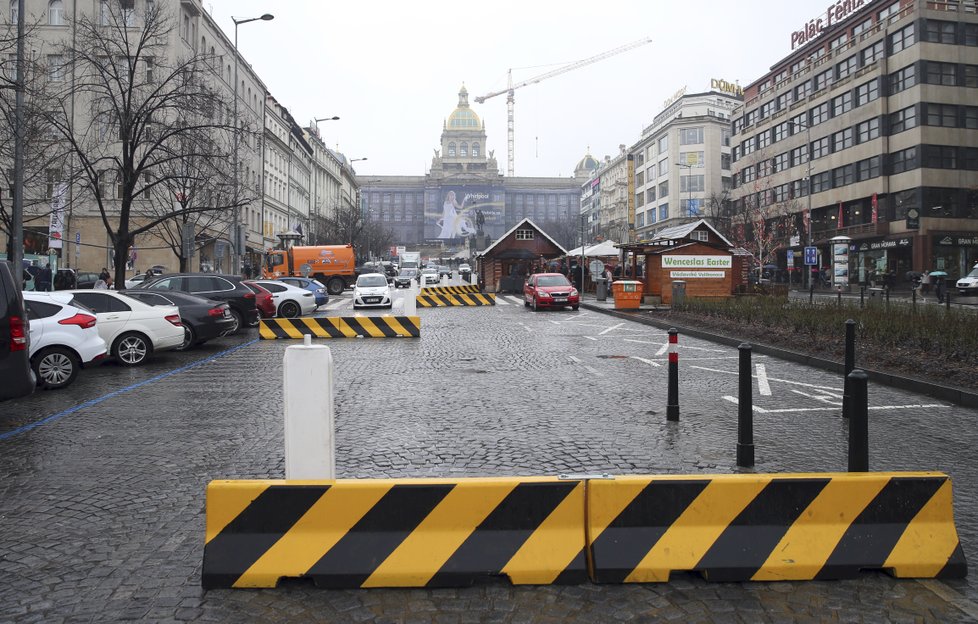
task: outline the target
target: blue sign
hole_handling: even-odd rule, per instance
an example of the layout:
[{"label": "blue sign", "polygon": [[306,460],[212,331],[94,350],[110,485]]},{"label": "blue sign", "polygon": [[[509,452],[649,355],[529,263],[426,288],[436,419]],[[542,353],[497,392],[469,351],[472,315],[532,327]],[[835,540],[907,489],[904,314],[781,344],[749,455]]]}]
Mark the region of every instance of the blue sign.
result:
[{"label": "blue sign", "polygon": [[809,246],[804,248],[804,264],[807,266],[815,266],[818,264],[817,257],[817,248],[813,246]]},{"label": "blue sign", "polygon": [[786,262],[789,268],[794,267],[794,251],[790,249],[786,251]]},{"label": "blue sign", "polygon": [[80,244],[81,237],[81,233],[80,232],[76,232],[75,238],[75,242],[76,244]]}]

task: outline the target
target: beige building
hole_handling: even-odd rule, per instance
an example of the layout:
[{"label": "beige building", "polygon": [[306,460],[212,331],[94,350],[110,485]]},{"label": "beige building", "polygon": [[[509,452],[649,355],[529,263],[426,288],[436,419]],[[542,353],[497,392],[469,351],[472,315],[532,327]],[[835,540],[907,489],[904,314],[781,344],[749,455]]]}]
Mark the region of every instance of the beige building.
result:
[{"label": "beige building", "polygon": [[865,283],[888,274],[897,285],[907,279],[907,271],[943,270],[954,280],[978,262],[978,73],[978,14],[975,1],[931,2],[924,0],[866,0],[829,5],[825,13],[790,34],[794,52],[773,64],[771,71],[745,87],[745,102],[733,117],[735,211],[759,207],[777,234],[777,264],[788,269],[787,252],[792,251],[794,268],[802,269],[802,248],[808,243],[818,248],[821,268],[830,266],[830,238],[850,237],[848,268],[839,267],[835,276],[850,284]]}]

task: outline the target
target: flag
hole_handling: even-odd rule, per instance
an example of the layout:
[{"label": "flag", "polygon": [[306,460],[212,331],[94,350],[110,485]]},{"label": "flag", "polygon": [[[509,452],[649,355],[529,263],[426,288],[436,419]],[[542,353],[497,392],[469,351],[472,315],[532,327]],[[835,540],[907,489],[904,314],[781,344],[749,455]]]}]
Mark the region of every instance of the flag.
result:
[{"label": "flag", "polygon": [[804,234],[808,234],[810,227],[810,216],[809,212],[806,208],[803,212],[803,222]]},{"label": "flag", "polygon": [[878,222],[878,204],[877,195],[875,192],[872,196],[871,204],[872,208],[871,215],[872,219],[872,223],[875,224]]},{"label": "flag", "polygon": [[67,191],[67,184],[61,181],[54,191],[52,199],[49,227],[49,248],[54,249],[59,249],[63,247],[64,225],[64,219],[65,198]]},{"label": "flag", "polygon": [[838,211],[837,228],[843,228],[843,205],[840,200]]}]

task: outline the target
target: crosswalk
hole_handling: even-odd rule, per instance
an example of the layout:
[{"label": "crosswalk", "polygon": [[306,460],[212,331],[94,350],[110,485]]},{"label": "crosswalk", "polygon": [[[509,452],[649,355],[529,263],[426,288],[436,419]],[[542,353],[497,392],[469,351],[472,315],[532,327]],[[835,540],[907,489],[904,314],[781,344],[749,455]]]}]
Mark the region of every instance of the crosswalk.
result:
[{"label": "crosswalk", "polygon": [[[347,309],[352,309],[352,298],[346,297],[334,297],[326,306],[322,306],[317,310],[317,314],[321,315],[325,312],[327,313]],[[511,305],[523,305],[523,299],[515,295],[497,295],[495,304],[504,306]],[[403,295],[395,295],[395,303],[398,298],[403,298]]]}]

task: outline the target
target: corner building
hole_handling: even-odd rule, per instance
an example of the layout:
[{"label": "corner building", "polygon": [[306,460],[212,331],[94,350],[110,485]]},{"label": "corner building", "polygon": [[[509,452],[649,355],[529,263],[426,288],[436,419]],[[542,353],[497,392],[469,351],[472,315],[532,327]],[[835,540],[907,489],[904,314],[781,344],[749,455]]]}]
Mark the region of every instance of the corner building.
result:
[{"label": "corner building", "polygon": [[830,5],[824,14],[788,35],[796,48],[765,75],[746,87],[744,105],[733,114],[734,214],[756,205],[767,216],[784,215],[778,264],[785,267],[787,249],[794,250],[794,268],[802,268],[802,247],[808,243],[818,247],[821,267],[829,266],[829,239],[838,236],[850,236],[849,283],[865,283],[872,273],[892,272],[898,285],[909,271],[944,270],[952,280],[968,272],[978,259],[978,2],[930,2],[922,0],[848,0]]}]

